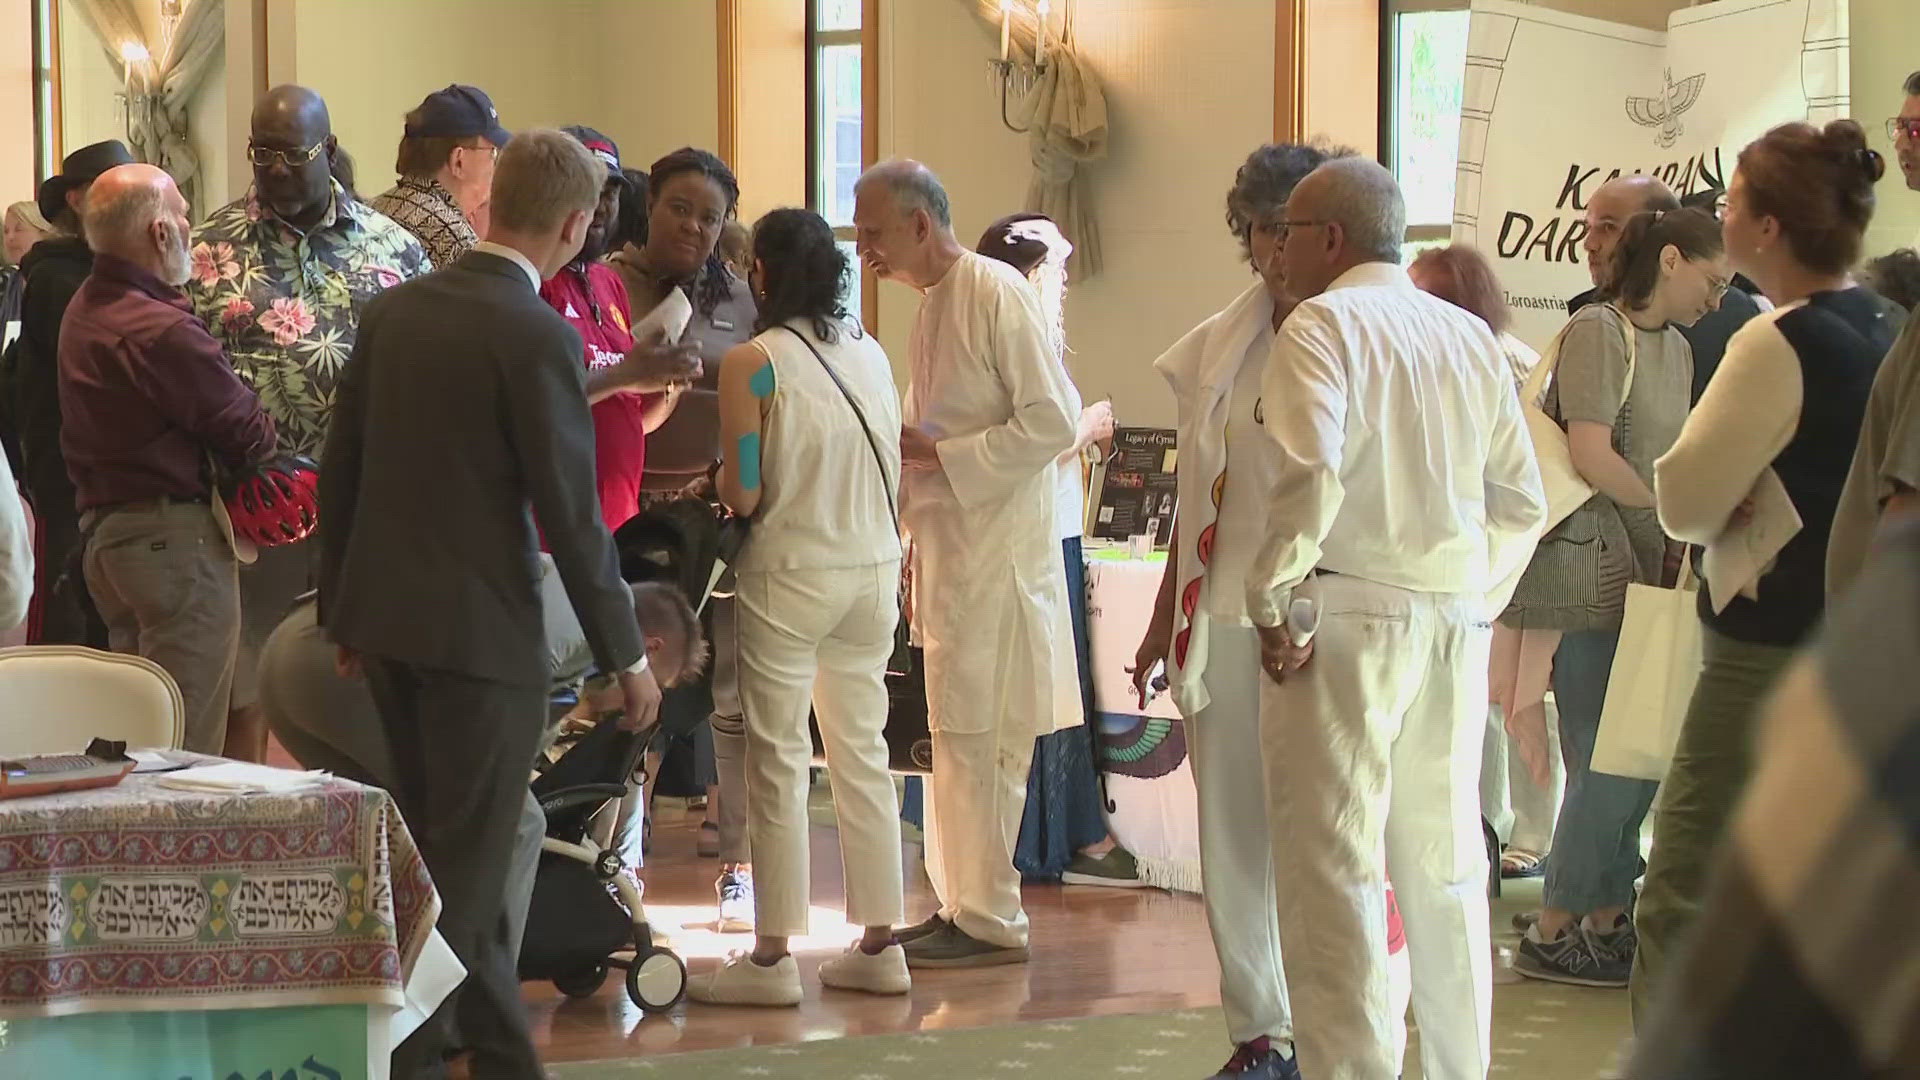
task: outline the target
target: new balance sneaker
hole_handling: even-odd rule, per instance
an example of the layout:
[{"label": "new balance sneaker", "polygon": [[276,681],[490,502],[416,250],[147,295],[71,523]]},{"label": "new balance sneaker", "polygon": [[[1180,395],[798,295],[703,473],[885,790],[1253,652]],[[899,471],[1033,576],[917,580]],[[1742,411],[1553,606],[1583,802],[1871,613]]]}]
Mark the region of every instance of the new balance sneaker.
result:
[{"label": "new balance sneaker", "polygon": [[948,924],[939,914],[936,913],[920,923],[898,930],[895,935],[895,941],[903,945],[918,939],[929,936],[944,929]]},{"label": "new balance sneaker", "polygon": [[736,952],[717,970],[690,978],[687,991],[694,1000],[711,1004],[774,1007],[798,1006],[804,996],[796,962],[789,954],[770,966],[763,966],[754,962],[746,952]]},{"label": "new balance sneaker", "polygon": [[909,968],[953,968],[993,966],[1024,963],[1029,959],[1028,948],[996,945],[973,938],[953,924],[945,924],[940,930],[907,943],[903,946]]},{"label": "new balance sneaker", "polygon": [[1146,887],[1148,883],[1141,878],[1135,858],[1126,850],[1117,846],[1101,856],[1095,857],[1080,853],[1066,868],[1061,879],[1064,885],[1095,886],[1132,889]]},{"label": "new balance sneaker", "polygon": [[1583,932],[1595,954],[1611,963],[1616,963],[1630,971],[1637,951],[1637,932],[1630,918],[1624,915],[1617,918],[1613,927],[1603,930],[1590,925],[1591,920],[1583,920]]},{"label": "new balance sneaker", "polygon": [[1568,928],[1559,938],[1551,941],[1544,940],[1536,923],[1521,939],[1513,964],[1513,971],[1528,978],[1565,984],[1604,988],[1625,988],[1630,982],[1631,960],[1623,962],[1611,952],[1596,949],[1589,935],[1576,926]]},{"label": "new balance sneaker", "polygon": [[1281,1050],[1273,1046],[1269,1038],[1263,1037],[1251,1042],[1241,1044],[1225,1066],[1213,1076],[1210,1080],[1302,1080],[1296,1057],[1289,1053],[1283,1056]]},{"label": "new balance sneaker", "polygon": [[719,910],[716,930],[721,933],[748,933],[754,929],[755,909],[753,883],[750,869],[743,866],[723,871],[716,883]]},{"label": "new balance sneaker", "polygon": [[898,943],[890,944],[878,954],[868,954],[856,940],[843,955],[823,961],[818,972],[822,984],[830,988],[890,996],[907,994],[912,987],[904,948]]}]

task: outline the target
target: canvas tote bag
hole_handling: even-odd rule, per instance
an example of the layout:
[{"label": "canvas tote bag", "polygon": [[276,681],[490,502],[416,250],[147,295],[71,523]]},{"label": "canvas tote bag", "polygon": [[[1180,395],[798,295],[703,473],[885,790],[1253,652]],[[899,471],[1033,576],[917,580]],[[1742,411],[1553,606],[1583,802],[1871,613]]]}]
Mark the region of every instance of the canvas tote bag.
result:
[{"label": "canvas tote bag", "polygon": [[[1561,423],[1547,412],[1543,405],[1547,383],[1557,369],[1567,329],[1574,323],[1570,320],[1554,338],[1521,389],[1522,407],[1536,455],[1549,511],[1543,532],[1550,532],[1595,494],[1595,489],[1583,479],[1573,465],[1567,433]],[[1618,309],[1609,305],[1624,326],[1628,363],[1623,405],[1631,392],[1636,364],[1636,337],[1631,324]]]},{"label": "canvas tote bag", "polygon": [[1690,558],[1683,558],[1679,584],[1673,589],[1634,583],[1629,585],[1620,639],[1610,673],[1607,692],[1590,764],[1591,771],[1632,778],[1662,781],[1669,769],[1701,668],[1702,632],[1697,610],[1697,585]]}]

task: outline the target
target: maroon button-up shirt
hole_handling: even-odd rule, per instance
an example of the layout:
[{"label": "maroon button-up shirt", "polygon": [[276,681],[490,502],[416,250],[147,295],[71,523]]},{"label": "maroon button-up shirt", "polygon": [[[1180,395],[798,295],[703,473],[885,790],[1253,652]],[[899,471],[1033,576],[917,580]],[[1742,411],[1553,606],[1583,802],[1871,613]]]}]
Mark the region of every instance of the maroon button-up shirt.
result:
[{"label": "maroon button-up shirt", "polygon": [[101,253],[64,315],[58,355],[62,447],[80,511],[161,497],[194,498],[210,496],[205,460],[209,451],[229,467],[240,468],[268,459],[275,449],[275,428],[253,392],[239,377],[184,295],[130,261]]}]

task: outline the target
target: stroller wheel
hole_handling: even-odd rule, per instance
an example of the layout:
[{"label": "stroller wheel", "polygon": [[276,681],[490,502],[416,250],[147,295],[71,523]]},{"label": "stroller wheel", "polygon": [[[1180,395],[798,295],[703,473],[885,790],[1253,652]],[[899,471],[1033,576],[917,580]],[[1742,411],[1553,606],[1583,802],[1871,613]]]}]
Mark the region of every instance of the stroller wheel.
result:
[{"label": "stroller wheel", "polygon": [[648,948],[642,950],[628,969],[626,979],[628,993],[635,1004],[648,1013],[664,1012],[674,1007],[684,998],[687,982],[686,966],[677,955],[664,949]]},{"label": "stroller wheel", "polygon": [[624,862],[617,851],[608,850],[601,853],[596,860],[594,868],[596,874],[602,881],[610,881],[618,875],[624,867]]},{"label": "stroller wheel", "polygon": [[609,969],[607,964],[601,963],[590,968],[584,969],[563,977],[557,977],[552,980],[556,988],[565,995],[571,998],[581,999],[593,996],[605,982]]}]

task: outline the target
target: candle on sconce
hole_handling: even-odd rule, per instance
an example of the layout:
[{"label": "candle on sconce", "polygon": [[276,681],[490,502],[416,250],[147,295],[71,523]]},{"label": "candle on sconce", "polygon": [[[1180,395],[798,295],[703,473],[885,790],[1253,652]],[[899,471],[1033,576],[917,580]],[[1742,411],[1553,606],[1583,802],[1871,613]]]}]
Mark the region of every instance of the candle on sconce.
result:
[{"label": "candle on sconce", "polygon": [[1012,0],[1000,0],[1000,58],[1003,63],[1010,59],[1010,28]]},{"label": "candle on sconce", "polygon": [[1036,13],[1036,32],[1035,61],[1036,68],[1044,66],[1046,58],[1046,48],[1049,29],[1049,0],[1037,0]]}]

